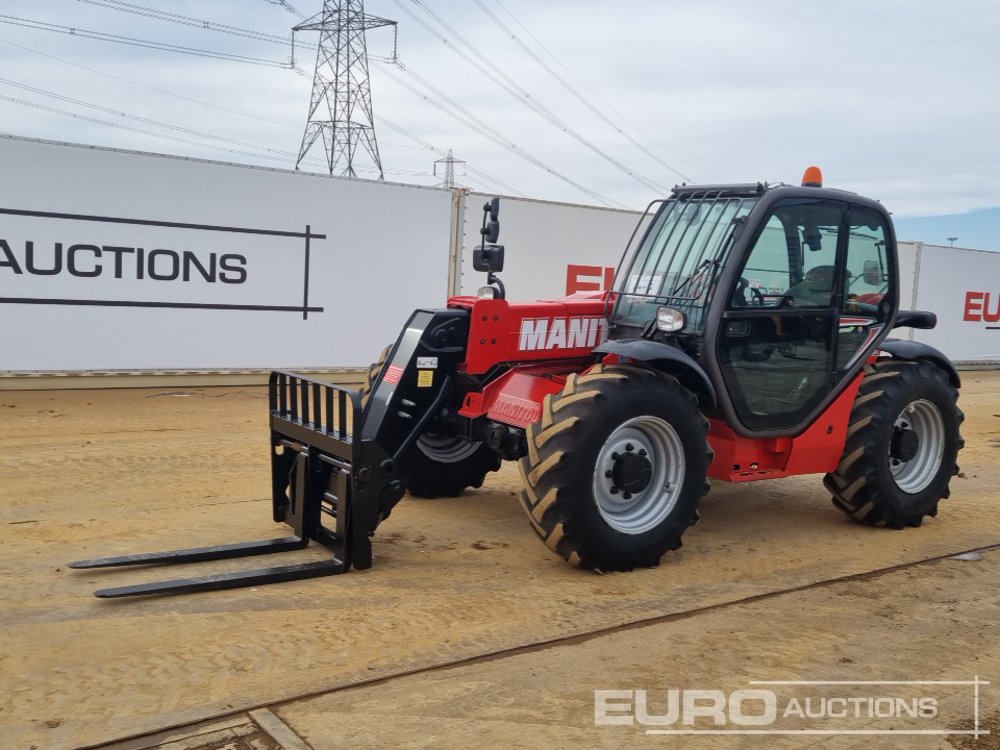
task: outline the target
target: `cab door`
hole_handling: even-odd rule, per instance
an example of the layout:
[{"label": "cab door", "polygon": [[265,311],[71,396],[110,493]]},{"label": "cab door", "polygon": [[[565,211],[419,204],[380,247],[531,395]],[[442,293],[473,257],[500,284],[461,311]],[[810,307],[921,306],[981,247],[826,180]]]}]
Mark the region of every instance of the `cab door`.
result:
[{"label": "cab door", "polygon": [[890,250],[894,241],[884,214],[869,207],[838,200],[797,198],[776,201],[750,249],[723,312],[716,352],[725,385],[738,420],[750,432],[777,430],[792,435],[806,428],[826,400],[839,389],[870,350],[888,322],[895,305],[893,254]]},{"label": "cab door", "polygon": [[771,209],[742,266],[740,276],[731,291],[718,334],[717,355],[725,384],[738,419],[749,431],[789,430],[802,426],[830,392],[836,360],[840,299],[844,290],[838,267],[846,245],[845,203],[835,200],[794,198],[778,201]]}]

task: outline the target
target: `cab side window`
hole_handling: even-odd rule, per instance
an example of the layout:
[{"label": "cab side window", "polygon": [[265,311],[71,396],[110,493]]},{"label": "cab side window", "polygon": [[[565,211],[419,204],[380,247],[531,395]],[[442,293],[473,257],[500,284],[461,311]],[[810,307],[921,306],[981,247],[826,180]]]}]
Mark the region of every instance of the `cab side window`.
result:
[{"label": "cab side window", "polygon": [[887,234],[883,219],[875,212],[867,208],[851,207],[849,214],[849,231],[846,268],[847,286],[845,297],[845,306],[849,311],[851,302],[862,305],[878,305],[888,291],[890,275],[886,254]]},{"label": "cab side window", "polygon": [[759,236],[732,297],[732,306],[762,305],[765,300],[773,300],[775,294],[783,294],[790,284],[790,279],[785,230],[780,218],[776,215],[772,215]]},{"label": "cab side window", "polygon": [[842,210],[841,204],[827,201],[790,201],[783,205],[776,206],[750,253],[732,298],[732,307],[748,306],[769,307],[787,306],[830,307],[837,286],[835,275],[836,257]]}]

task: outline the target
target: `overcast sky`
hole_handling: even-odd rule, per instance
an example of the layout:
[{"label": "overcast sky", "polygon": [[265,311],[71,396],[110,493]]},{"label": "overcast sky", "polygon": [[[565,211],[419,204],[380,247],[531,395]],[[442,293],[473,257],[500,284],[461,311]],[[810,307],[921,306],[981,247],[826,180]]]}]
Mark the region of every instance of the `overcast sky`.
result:
[{"label": "overcast sky", "polygon": [[[372,61],[371,88],[386,180],[435,184],[433,162],[440,157],[386,122],[467,162],[475,172],[458,169],[458,182],[475,188],[561,201],[640,208],[676,182],[799,181],[805,165],[820,164],[828,184],[880,198],[898,217],[961,213],[1000,205],[1000,5],[993,0],[835,0],[756,0],[569,2],[565,0],[480,0],[517,38],[513,39],[473,0],[368,0],[367,13],[398,20],[398,53],[406,72]],[[305,124],[316,52],[300,46],[295,59],[308,76],[280,67],[242,63],[102,41],[14,24],[39,22],[287,64],[291,47],[215,31],[215,24],[288,37],[299,17],[271,0],[4,0],[0,13],[0,133],[292,168]],[[457,110],[439,98],[443,93],[534,160],[527,161],[446,114]],[[368,34],[370,55],[388,55],[394,42],[392,29],[375,29]],[[150,17],[143,7],[209,22],[192,26]],[[319,12],[321,0],[288,0],[303,15]],[[486,73],[498,70],[509,77],[512,95]],[[456,54],[463,40],[478,47],[478,56]],[[547,111],[548,120],[525,105],[525,97]],[[556,80],[518,41],[562,77]],[[297,35],[302,43],[316,44],[317,33]],[[426,12],[428,7],[452,29],[446,30]],[[303,167],[323,172],[319,159]],[[420,87],[425,79],[438,93]]]}]

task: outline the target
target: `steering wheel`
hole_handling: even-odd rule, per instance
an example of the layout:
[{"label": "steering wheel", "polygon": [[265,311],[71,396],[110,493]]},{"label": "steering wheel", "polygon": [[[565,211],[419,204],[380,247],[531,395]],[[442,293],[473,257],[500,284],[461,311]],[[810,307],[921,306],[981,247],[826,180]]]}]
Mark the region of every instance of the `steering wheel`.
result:
[{"label": "steering wheel", "polygon": [[738,281],[737,292],[746,304],[746,292],[748,288],[751,293],[751,299],[747,304],[754,306],[763,307],[765,304],[765,296],[759,288],[750,286],[749,282],[745,277],[740,277]]}]

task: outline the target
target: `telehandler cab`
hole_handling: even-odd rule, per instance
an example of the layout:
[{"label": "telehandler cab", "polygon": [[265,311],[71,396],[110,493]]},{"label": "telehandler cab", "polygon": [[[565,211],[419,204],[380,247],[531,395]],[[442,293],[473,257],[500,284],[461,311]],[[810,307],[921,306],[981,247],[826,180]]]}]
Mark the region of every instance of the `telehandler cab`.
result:
[{"label": "telehandler cab", "polygon": [[290,524],[295,534],[283,539],[74,562],[77,568],[221,559],[302,548],[314,539],[334,552],[330,560],[108,589],[96,596],[111,597],[230,588],[371,568],[371,536],[407,491],[417,496],[454,496],[481,483],[504,459],[518,461],[525,486],[520,498],[530,525],[550,549],[574,565],[606,572],[656,565],[665,552],[679,548],[684,531],[698,519],[698,504],[712,479],[741,482],[823,472],[835,506],[861,524],[892,527],[919,526],[947,496],[961,446],[958,373],[944,354],[924,344],[888,337],[894,327],[933,328],[934,313],[900,310],[897,247],[890,215],[878,202],[823,186],[818,168],[810,167],[801,186],[752,184],[677,186],[667,199],[651,203],[618,267],[614,292],[581,293],[556,301],[509,303],[497,275],[502,269],[497,198],[484,206],[483,243],[474,253],[474,267],[489,275],[478,296],[454,296],[442,310],[417,310],[370,370],[360,392],[281,372],[272,373],[269,385],[274,521]]}]

